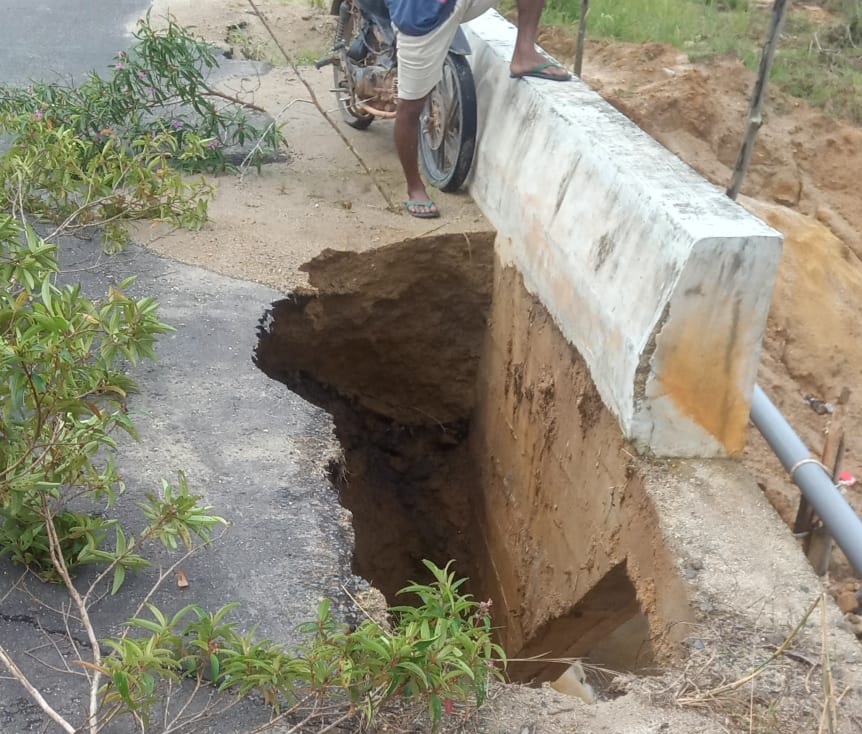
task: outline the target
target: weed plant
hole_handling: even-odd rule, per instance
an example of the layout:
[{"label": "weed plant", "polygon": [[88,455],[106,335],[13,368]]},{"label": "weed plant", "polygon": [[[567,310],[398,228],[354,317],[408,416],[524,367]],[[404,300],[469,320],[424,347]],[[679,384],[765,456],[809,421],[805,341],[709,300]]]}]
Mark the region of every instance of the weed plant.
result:
[{"label": "weed plant", "polygon": [[[130,619],[129,626],[147,635],[105,640],[112,653],[102,661],[107,683],[103,691],[105,704],[147,723],[157,702],[160,683],[190,677],[201,683],[244,696],[255,692],[277,713],[294,712],[307,718],[310,710],[333,710],[354,720],[363,731],[373,725],[382,709],[395,698],[425,705],[433,727],[437,727],[456,702],[483,704],[491,680],[502,680],[506,661],[503,650],[493,642],[488,603],[476,602],[458,590],[465,580],[456,578],[450,564],[441,569],[427,560],[425,564],[434,577],[430,585],[412,584],[399,593],[418,596],[418,605],[390,608],[391,623],[367,619],[353,630],[334,618],[330,599],[321,601],[316,619],[299,627],[307,640],[295,651],[240,631],[230,616],[237,604],[229,604],[212,613],[191,604],[170,617],[148,604],[149,616]],[[312,699],[315,705],[297,706]]]}]

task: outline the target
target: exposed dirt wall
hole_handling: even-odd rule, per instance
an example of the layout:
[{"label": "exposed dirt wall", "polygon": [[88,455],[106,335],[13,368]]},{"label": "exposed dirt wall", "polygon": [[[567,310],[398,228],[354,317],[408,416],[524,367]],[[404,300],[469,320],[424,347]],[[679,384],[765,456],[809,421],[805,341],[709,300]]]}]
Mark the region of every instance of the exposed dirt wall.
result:
[{"label": "exposed dirt wall", "polygon": [[[558,655],[586,656],[599,640],[643,610],[650,622],[650,635],[660,657],[671,652],[672,640],[666,636],[667,623],[687,618],[685,594],[678,581],[673,562],[657,536],[655,511],[644,492],[640,461],[626,448],[617,421],[602,403],[583,360],[565,340],[542,305],[525,290],[520,274],[496,263],[492,306],[477,383],[478,401],[471,432],[472,451],[482,475],[481,504],[475,508],[485,542],[483,565],[487,584],[495,580],[497,600],[506,611],[505,633],[508,652],[520,658],[554,649]],[[554,670],[529,665],[520,674],[551,678]]]},{"label": "exposed dirt wall", "polygon": [[473,564],[475,536],[471,504],[479,490],[475,468],[465,441],[474,404],[476,373],[491,295],[493,234],[475,233],[411,239],[364,254],[327,251],[305,265],[312,287],[275,304],[263,324],[255,361],[262,370],[333,414],[335,431],[344,456],[330,471],[344,506],[352,512],[356,546],[352,570],[378,587],[393,605],[405,602],[395,593],[411,580],[426,581],[423,558],[441,565],[453,559],[458,575],[471,577],[473,592],[481,595],[482,583]]},{"label": "exposed dirt wall", "polygon": [[[454,558],[458,574],[470,576],[470,591],[477,597],[493,597],[503,642],[511,656],[587,656],[619,628],[634,629],[633,620],[649,622],[638,640],[627,634],[625,644],[647,649],[649,661],[671,655],[674,639],[666,634],[670,623],[686,619],[687,605],[671,559],[657,536],[656,514],[645,492],[641,474],[647,465],[626,449],[618,423],[602,403],[583,361],[561,334],[544,307],[525,290],[520,275],[495,260],[492,235],[449,235],[409,240],[362,254],[327,252],[305,265],[312,287],[275,304],[263,323],[255,361],[265,372],[331,412],[344,458],[331,470],[344,506],[352,512],[356,541],[354,570],[380,588],[392,603],[402,603],[395,593],[411,580],[425,580],[424,558],[441,565]],[[509,674],[520,680],[557,678],[566,666],[542,664],[513,666]],[[594,662],[612,664],[605,651]]]},{"label": "exposed dirt wall", "polygon": [[[267,349],[258,352],[258,364],[266,373],[283,371],[288,363],[279,361],[286,354],[295,383],[307,376],[361,407],[404,425],[445,424],[468,418],[473,405],[475,374],[490,294],[493,237],[485,232],[410,239],[366,253],[327,250],[300,268],[308,273],[311,290],[296,290],[291,297],[274,305],[273,318],[266,330]],[[289,311],[302,318],[288,318]]]}]

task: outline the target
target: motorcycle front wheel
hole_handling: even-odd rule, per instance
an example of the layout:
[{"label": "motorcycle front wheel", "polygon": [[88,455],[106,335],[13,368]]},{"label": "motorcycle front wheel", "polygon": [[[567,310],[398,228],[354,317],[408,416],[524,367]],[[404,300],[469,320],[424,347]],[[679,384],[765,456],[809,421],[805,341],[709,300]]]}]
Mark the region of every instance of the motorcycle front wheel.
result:
[{"label": "motorcycle front wheel", "polygon": [[[339,21],[333,45],[337,57],[333,65],[333,72],[334,90],[338,107],[346,124],[356,129],[361,130],[367,129],[374,120],[374,116],[361,111],[356,106],[356,97],[353,91],[351,81],[348,77],[350,71],[346,67],[353,63],[347,53],[361,29],[362,17],[357,0],[342,0],[339,10]],[[342,12],[347,16],[342,19]]]},{"label": "motorcycle front wheel", "polygon": [[429,94],[421,114],[419,136],[419,159],[430,183],[441,191],[450,192],[458,190],[466,179],[472,164],[477,132],[477,113],[475,85],[471,69],[465,57],[454,53],[449,53],[444,63],[441,80]]}]

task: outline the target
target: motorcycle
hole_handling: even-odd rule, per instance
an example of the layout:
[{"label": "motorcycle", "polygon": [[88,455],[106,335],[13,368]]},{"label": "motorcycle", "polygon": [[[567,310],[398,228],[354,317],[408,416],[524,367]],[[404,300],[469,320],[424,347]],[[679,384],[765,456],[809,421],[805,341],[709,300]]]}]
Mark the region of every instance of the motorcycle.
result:
[{"label": "motorcycle", "polygon": [[[331,55],[317,62],[317,68],[333,65],[334,90],[338,106],[346,123],[357,130],[365,130],[374,120],[395,118],[398,96],[396,38],[384,0],[334,0],[330,10],[338,19]],[[464,31],[459,28],[444,62],[441,80],[428,95],[421,115],[419,133],[419,160],[431,185],[447,192],[456,191],[463,185],[472,164],[477,130],[476,90],[472,72],[465,57],[471,52]]]}]

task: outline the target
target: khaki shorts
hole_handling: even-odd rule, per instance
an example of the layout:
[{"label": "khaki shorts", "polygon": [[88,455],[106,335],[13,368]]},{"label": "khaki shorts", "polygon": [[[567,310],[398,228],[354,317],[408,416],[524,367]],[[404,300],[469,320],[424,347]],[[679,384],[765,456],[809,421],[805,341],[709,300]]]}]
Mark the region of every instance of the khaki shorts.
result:
[{"label": "khaki shorts", "polygon": [[397,35],[398,69],[398,97],[407,100],[416,100],[424,98],[442,78],[442,68],[452,40],[460,24],[474,19],[496,5],[498,0],[456,0],[456,6],[444,23],[426,35],[420,36],[412,36],[400,33],[395,28]]}]

